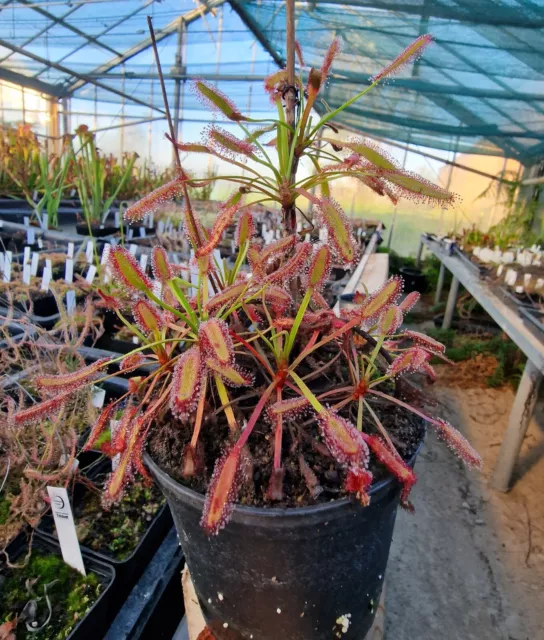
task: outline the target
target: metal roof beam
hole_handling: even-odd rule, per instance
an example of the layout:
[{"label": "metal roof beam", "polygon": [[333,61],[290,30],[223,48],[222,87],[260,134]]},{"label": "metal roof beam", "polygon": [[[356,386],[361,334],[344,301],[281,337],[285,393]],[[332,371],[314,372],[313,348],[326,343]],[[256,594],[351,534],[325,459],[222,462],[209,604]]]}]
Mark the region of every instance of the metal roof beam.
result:
[{"label": "metal roof beam", "polygon": [[[153,0],[148,0],[145,4],[139,7],[135,10],[129,13],[124,16],[119,20],[109,26],[98,34],[97,34],[96,38],[98,39],[127,20],[131,18],[145,9],[155,1]],[[77,47],[57,60],[57,63],[61,63],[66,59],[79,51],[85,47],[87,43],[83,43]],[[40,71],[34,76],[37,77],[45,71]],[[65,18],[67,14],[64,16]]]},{"label": "metal roof beam", "polygon": [[85,39],[89,44],[93,44],[98,47],[106,50],[115,55],[119,55],[119,53],[114,49],[103,43],[102,43],[92,36],[85,33],[76,27],[65,21],[62,17],[58,17],[39,7],[30,0],[17,0],[20,2],[30,7],[34,11],[46,18],[52,21],[55,25],[59,25],[71,31],[77,35]]},{"label": "metal roof beam", "polygon": [[[89,83],[94,85],[107,91],[115,94],[130,101],[155,110],[165,114],[163,110],[139,99],[125,93],[87,76],[76,72],[69,68],[49,60],[47,60],[29,51],[16,46],[0,38],[0,45],[15,52],[55,69],[69,76],[73,76],[79,78],[84,84]],[[65,97],[71,94],[66,86]]]},{"label": "metal roof beam", "polygon": [[[184,14],[170,23],[161,30],[156,31],[155,35],[157,43],[169,36],[177,32],[181,23],[188,25],[226,2],[226,0],[207,0],[204,6],[198,7]],[[150,36],[131,47],[126,51],[107,62],[94,69],[91,73],[104,73],[118,66],[152,46],[152,42]],[[79,79],[69,85],[69,89],[72,93],[85,84],[85,81]]]},{"label": "metal roof beam", "polygon": [[18,73],[4,67],[0,67],[0,80],[4,80],[8,82],[16,84],[53,97],[60,98],[67,96],[65,89],[62,86],[50,84],[26,75]]}]

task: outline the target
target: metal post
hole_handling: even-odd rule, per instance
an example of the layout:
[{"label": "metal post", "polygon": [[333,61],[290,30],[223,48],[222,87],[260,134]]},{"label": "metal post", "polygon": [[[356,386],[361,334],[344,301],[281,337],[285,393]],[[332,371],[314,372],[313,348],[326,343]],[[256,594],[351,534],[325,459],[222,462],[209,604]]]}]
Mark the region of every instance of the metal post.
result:
[{"label": "metal post", "polygon": [[[398,205],[395,205],[392,218],[390,231],[388,236],[387,247],[388,251],[391,247],[392,239],[396,222],[397,215],[398,209]],[[403,159],[402,168],[404,171],[410,144],[410,139],[412,135],[408,134],[408,138]]]},{"label": "metal post", "polygon": [[[183,53],[186,31],[185,23],[181,20],[178,31],[177,47],[175,59],[174,71],[179,77],[183,72],[182,66],[183,62]],[[181,109],[181,91],[182,81],[178,76],[175,81],[174,106],[174,130],[177,141],[179,137],[180,107]],[[173,157],[172,158],[172,163],[174,167],[176,163],[176,152],[175,148],[172,148]]]},{"label": "metal post", "polygon": [[450,329],[456,305],[458,295],[459,285],[459,280],[453,276],[448,297],[447,304],[443,321],[442,328],[445,329]]},{"label": "metal post", "polygon": [[435,294],[434,303],[436,306],[440,301],[441,296],[444,283],[445,275],[445,265],[441,262],[436,290]]},{"label": "metal post", "polygon": [[[125,117],[125,107],[126,101],[123,96],[121,103],[121,109],[120,120],[121,124],[120,131],[120,156],[122,157],[124,153],[125,140],[124,139]],[[122,66],[123,77],[122,78],[122,92],[125,93],[125,78],[124,74],[125,70],[124,63]]]},{"label": "metal post", "polygon": [[60,141],[59,118],[58,102],[56,98],[51,98],[49,101],[49,121],[47,129],[48,139],[48,149],[56,155],[60,156]]},{"label": "metal post", "polygon": [[26,116],[25,97],[25,91],[24,87],[21,87],[22,105],[22,114],[23,124],[26,124]]},{"label": "metal post", "polygon": [[416,267],[419,268],[421,267],[422,256],[424,245],[424,244],[421,240],[420,243],[417,254],[416,259]]},{"label": "metal post", "polygon": [[70,134],[71,125],[70,122],[70,98],[62,98],[63,114],[63,134],[66,135]]},{"label": "metal post", "polygon": [[490,483],[491,487],[502,492],[506,492],[510,490],[512,474],[520,453],[524,438],[533,413],[543,375],[541,371],[529,360],[526,364],[510,414],[508,425],[504,435],[499,454]]}]

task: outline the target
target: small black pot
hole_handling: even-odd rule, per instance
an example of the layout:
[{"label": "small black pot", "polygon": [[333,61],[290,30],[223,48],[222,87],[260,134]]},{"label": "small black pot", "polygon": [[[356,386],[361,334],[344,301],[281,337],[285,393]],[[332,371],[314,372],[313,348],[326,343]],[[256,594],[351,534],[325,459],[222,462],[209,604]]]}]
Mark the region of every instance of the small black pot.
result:
[{"label": "small black pot", "polygon": [[420,269],[409,267],[400,267],[399,272],[404,280],[404,293],[418,292],[422,293],[426,291],[427,287],[427,279]]},{"label": "small black pot", "polygon": [[[348,498],[299,509],[258,508],[235,506],[231,520],[218,536],[207,537],[200,525],[205,497],[174,481],[146,454],[145,461],[167,498],[204,616],[218,640],[250,639],[331,640],[338,632],[344,640],[359,640],[365,637],[373,622],[380,598],[400,495],[400,485],[391,477],[374,485],[371,490],[371,504],[365,508]],[[337,620],[343,617],[350,624],[345,633]]]}]

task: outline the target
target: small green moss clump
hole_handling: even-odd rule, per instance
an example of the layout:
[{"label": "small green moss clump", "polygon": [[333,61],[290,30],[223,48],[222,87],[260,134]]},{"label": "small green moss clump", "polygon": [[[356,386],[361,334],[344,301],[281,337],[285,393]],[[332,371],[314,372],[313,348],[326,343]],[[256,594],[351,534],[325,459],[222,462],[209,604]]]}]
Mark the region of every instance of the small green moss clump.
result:
[{"label": "small green moss clump", "polygon": [[9,516],[11,502],[8,498],[4,497],[0,497],[0,525],[4,525],[6,523]]},{"label": "small green moss clump", "polygon": [[[17,617],[18,623],[15,632],[17,640],[27,639],[42,640],[63,640],[68,637],[75,625],[83,618],[102,592],[103,584],[96,574],[89,572],[87,576],[83,576],[66,564],[60,556],[38,549],[34,549],[28,564],[20,569],[0,568],[0,619],[1,623],[13,620]],[[39,631],[27,631],[25,619],[21,615],[29,600],[35,600],[37,605],[35,620],[39,629],[48,619],[48,608],[44,594],[45,585],[52,609],[52,614],[48,623]],[[32,625],[32,620],[27,621]]]}]

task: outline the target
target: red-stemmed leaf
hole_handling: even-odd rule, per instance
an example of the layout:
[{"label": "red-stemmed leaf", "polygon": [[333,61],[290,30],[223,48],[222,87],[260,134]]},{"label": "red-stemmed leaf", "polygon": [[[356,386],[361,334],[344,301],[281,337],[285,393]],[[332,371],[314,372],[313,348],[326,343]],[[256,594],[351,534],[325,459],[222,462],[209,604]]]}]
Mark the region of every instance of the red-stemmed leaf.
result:
[{"label": "red-stemmed leaf", "polygon": [[201,359],[200,350],[196,347],[192,347],[181,356],[174,369],[170,399],[170,408],[175,415],[183,419],[187,418],[196,408],[201,387],[204,368]]},{"label": "red-stemmed leaf", "polygon": [[233,509],[233,504],[238,494],[241,482],[241,456],[238,448],[234,447],[229,451],[225,453],[216,463],[206,496],[205,504],[201,521],[201,526],[208,535],[217,535],[230,519]]}]

